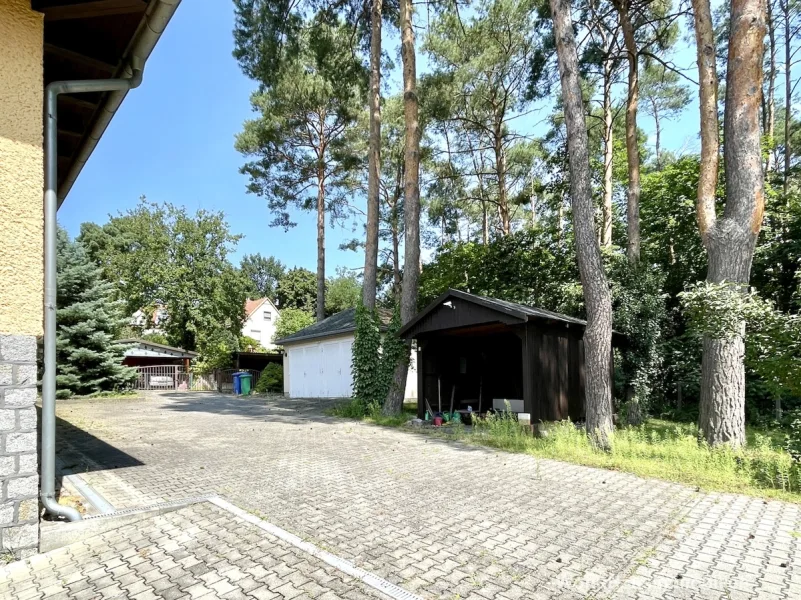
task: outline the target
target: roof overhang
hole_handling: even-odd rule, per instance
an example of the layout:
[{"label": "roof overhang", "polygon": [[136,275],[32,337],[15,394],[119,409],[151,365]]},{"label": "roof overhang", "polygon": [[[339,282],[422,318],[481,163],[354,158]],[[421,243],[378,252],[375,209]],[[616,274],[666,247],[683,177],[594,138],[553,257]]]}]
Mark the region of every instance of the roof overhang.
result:
[{"label": "roof overhang", "polygon": [[189,351],[179,348],[138,339],[122,339],[117,343],[131,346],[125,352],[125,357],[149,357],[172,358],[181,358],[194,359],[199,355],[197,352]]},{"label": "roof overhang", "polygon": [[[44,14],[44,87],[54,81],[107,79],[125,77],[130,74],[129,62],[134,54],[143,65],[181,0],[31,0],[31,8]],[[125,96],[125,92],[105,93],[60,94],[58,100],[58,169],[58,197],[61,204]]]},{"label": "roof overhang", "polygon": [[[438,328],[430,330],[423,326],[428,316],[447,307],[454,309],[461,303],[473,304],[493,313],[491,319],[484,318],[484,323],[497,322],[509,325],[519,325],[532,321],[536,321],[552,326],[567,328],[576,327],[582,330],[586,327],[586,321],[573,317],[534,307],[477,295],[453,289],[448,289],[400,329],[397,335],[404,339],[415,339],[420,333],[430,333]],[[619,346],[625,345],[625,335],[613,330],[612,335],[613,344]]]}]

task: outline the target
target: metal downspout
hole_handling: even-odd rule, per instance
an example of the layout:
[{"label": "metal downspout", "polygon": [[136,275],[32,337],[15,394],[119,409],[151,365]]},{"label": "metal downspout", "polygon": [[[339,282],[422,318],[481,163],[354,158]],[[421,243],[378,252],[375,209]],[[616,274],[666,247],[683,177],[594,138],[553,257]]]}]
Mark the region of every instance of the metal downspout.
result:
[{"label": "metal downspout", "polygon": [[74,521],[82,520],[78,510],[58,504],[55,494],[55,438],[56,348],[57,264],[56,244],[58,199],[57,180],[57,100],[59,95],[65,93],[112,92],[103,108],[103,113],[96,123],[62,187],[62,199],[67,193],[128,91],[141,85],[144,64],[180,3],[180,0],[152,0],[145,17],[144,24],[134,37],[129,54],[131,58],[125,68],[126,78],[99,80],[83,80],[52,82],[45,89],[44,168],[44,370],[42,382],[41,439],[41,473],[40,500],[48,513]]},{"label": "metal downspout", "polygon": [[80,513],[73,508],[60,505],[55,498],[55,424],[56,359],[57,255],[56,245],[58,200],[56,191],[57,175],[57,100],[60,93],[102,92],[137,87],[141,81],[141,68],[131,79],[85,80],[54,82],[47,85],[45,93],[45,126],[44,147],[45,159],[44,188],[44,372],[42,381],[41,442],[41,480],[40,499],[48,513],[74,521],[82,520]]}]

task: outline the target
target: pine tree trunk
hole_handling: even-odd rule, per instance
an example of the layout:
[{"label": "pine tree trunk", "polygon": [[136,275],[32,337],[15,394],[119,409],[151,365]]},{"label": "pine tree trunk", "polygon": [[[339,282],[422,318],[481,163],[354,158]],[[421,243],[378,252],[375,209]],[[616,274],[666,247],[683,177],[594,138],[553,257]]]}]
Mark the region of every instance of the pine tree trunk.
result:
[{"label": "pine tree trunk", "polygon": [[377,275],[379,223],[379,191],[381,135],[380,79],[382,12],[382,0],[372,0],[371,17],[369,111],[367,220],[362,298],[365,307],[371,310],[375,308],[377,288]]},{"label": "pine tree trunk", "polygon": [[400,225],[399,212],[398,208],[404,192],[403,188],[404,184],[404,161],[402,156],[398,165],[395,191],[391,214],[391,229],[393,260],[393,300],[400,303],[402,285],[401,276],[401,260],[399,252],[400,242]]},{"label": "pine tree trunk", "polygon": [[640,169],[639,150],[637,136],[637,118],[639,87],[638,76],[638,52],[634,31],[627,8],[623,4],[624,0],[614,0],[617,9],[626,47],[629,66],[626,117],[626,140],[628,175],[627,212],[627,257],[630,263],[635,264],[639,263],[640,257],[640,218],[639,214],[640,196]]},{"label": "pine tree trunk", "polygon": [[[722,217],[714,220],[702,234],[709,256],[707,281],[715,283],[728,282],[742,285],[729,293],[741,293],[748,285],[754,250],[762,221],[764,208],[764,184],[761,155],[760,111],[765,31],[765,15],[762,0],[732,0],[724,125],[724,158],[726,166],[726,207]],[[704,439],[711,445],[727,444],[739,446],[745,443],[745,388],[744,347],[745,322],[737,324],[737,335],[727,337],[705,336],[703,346],[699,424]]]},{"label": "pine tree trunk", "polygon": [[506,186],[506,163],[503,145],[502,123],[498,122],[496,126],[495,133],[494,149],[496,161],[496,166],[498,181],[498,209],[501,231],[502,235],[507,236],[511,232],[510,211]]},{"label": "pine tree trunk", "polygon": [[488,245],[489,241],[489,228],[487,208],[486,201],[482,200],[482,241],[484,246]]},{"label": "pine tree trunk", "polygon": [[325,318],[325,208],[324,165],[321,163],[318,167],[318,184],[317,207],[317,274],[316,317],[318,322]]},{"label": "pine tree trunk", "polygon": [[699,73],[699,98],[701,149],[697,203],[697,219],[702,240],[716,219],[715,198],[718,177],[719,155],[718,86],[716,67],[715,40],[709,0],[692,0],[696,39],[697,61]]},{"label": "pine tree trunk", "polygon": [[610,367],[612,323],[611,296],[603,267],[600,249],[594,233],[594,204],[592,196],[587,134],[579,75],[579,69],[569,0],[550,0],[558,59],[567,132],[571,198],[578,263],[587,312],[587,324],[584,335],[586,382],[586,422],[587,432],[594,445],[608,449],[612,430],[611,371]]},{"label": "pine tree trunk", "polygon": [[661,130],[658,107],[655,99],[652,98],[652,104],[655,127],[655,154],[656,168],[658,171],[662,169],[661,158]]},{"label": "pine tree trunk", "polygon": [[612,218],[613,184],[612,176],[613,164],[613,122],[612,99],[612,60],[607,58],[604,63],[603,100],[604,132],[604,165],[603,188],[603,201],[601,235],[601,246],[610,246],[612,242]]},{"label": "pine tree trunk", "polygon": [[789,183],[791,163],[791,148],[790,137],[791,133],[792,99],[792,83],[791,72],[792,68],[791,25],[791,7],[788,0],[784,0],[782,4],[782,9],[784,14],[785,36],[785,111],[784,134],[784,158],[783,191],[786,199],[789,192]]},{"label": "pine tree trunk", "polygon": [[[401,42],[401,52],[403,67],[405,137],[404,152],[405,173],[404,190],[404,199],[405,251],[400,312],[402,324],[408,323],[416,314],[420,264],[420,190],[419,186],[420,148],[419,104],[417,94],[415,40],[412,20],[413,0],[400,0]],[[383,409],[385,414],[399,414],[403,406],[411,345],[407,343],[407,351],[394,369],[393,382]]]},{"label": "pine tree trunk", "polygon": [[[765,126],[763,132],[772,143],[775,133],[775,98],[776,76],[776,58],[777,52],[775,30],[775,21],[773,11],[773,4],[775,0],[767,0],[767,20],[769,47],[768,50],[768,84],[765,117]],[[773,163],[773,149],[771,148],[767,155],[765,166],[765,171],[768,172],[773,170],[775,166]]]}]

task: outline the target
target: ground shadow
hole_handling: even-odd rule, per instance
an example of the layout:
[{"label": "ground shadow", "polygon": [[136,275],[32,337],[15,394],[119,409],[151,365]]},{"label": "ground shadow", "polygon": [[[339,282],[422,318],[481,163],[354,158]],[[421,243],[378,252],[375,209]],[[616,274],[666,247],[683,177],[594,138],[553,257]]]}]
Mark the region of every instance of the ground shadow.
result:
[{"label": "ground shadow", "polygon": [[57,416],[56,421],[56,454],[59,471],[80,473],[85,472],[114,469],[145,465],[140,460],[111,445],[88,432]]},{"label": "ground shadow", "polygon": [[180,412],[202,412],[212,414],[241,416],[266,421],[301,424],[310,422],[329,423],[337,420],[324,414],[326,410],[342,402],[342,399],[290,399],[280,395],[270,396],[252,396],[244,397],[217,393],[168,392],[158,394],[165,402],[164,409]]}]

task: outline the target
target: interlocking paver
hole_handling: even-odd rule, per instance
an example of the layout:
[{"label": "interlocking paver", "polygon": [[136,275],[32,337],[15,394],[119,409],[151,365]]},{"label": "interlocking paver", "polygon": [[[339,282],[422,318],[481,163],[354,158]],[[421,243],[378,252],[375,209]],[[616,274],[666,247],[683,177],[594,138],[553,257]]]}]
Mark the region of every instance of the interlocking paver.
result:
[{"label": "interlocking paver", "polygon": [[[790,532],[801,531],[801,511],[797,505],[727,494],[700,493],[681,485],[438,440],[424,435],[323,417],[324,401],[242,399],[213,394],[165,393],[138,399],[59,402],[59,456],[118,509],[216,493],[297,535],[428,598],[584,598],[726,598],[738,593],[796,595],[801,579],[801,540]],[[280,576],[299,590],[308,578],[330,590],[319,597],[347,597],[339,572],[327,582],[305,568],[307,557],[256,542],[261,536],[240,525],[227,529],[225,516],[210,514],[185,523],[170,522],[172,540],[202,545],[211,552],[191,554],[212,568],[192,580],[211,589],[203,574],[215,571],[237,586],[229,571],[238,566],[250,597],[273,597],[264,582]],[[159,560],[181,561],[186,556],[161,553]],[[219,544],[208,548],[208,538]]]},{"label": "interlocking paver", "polygon": [[[367,600],[379,597],[374,591],[348,576],[337,572],[333,568],[211,503],[202,502],[122,527],[118,530],[124,539],[139,531],[150,547],[170,550],[145,553],[143,559],[149,568],[140,572],[129,569],[122,555],[130,556],[125,547],[115,553],[109,553],[106,535],[99,535],[38,557],[36,561],[27,560],[0,567],[0,582],[13,582],[7,591],[0,585],[0,598],[25,600],[35,598],[74,600],[136,599],[151,600],[158,598],[169,600],[188,599],[281,597],[273,589],[292,591],[288,597],[295,597],[294,585],[300,572],[296,569],[289,570],[287,576],[282,577],[270,571],[275,578],[272,587],[247,577],[236,567],[216,559],[216,549],[224,545],[223,538],[233,532],[241,551],[246,552],[265,543],[261,559],[273,569],[283,563],[270,556],[270,548],[280,555],[296,557],[308,566],[308,575],[303,575],[303,583],[313,582],[324,590],[334,589],[325,585],[325,578],[315,578],[315,572],[327,576],[337,573],[340,591],[360,600]],[[45,569],[37,569],[43,557],[80,556],[70,563],[79,579],[69,584]],[[218,524],[218,535],[198,536],[188,539],[181,534],[197,523],[211,524],[210,517]],[[206,572],[200,580],[171,560],[173,556],[181,557],[182,562],[192,557],[192,567],[203,566]],[[226,569],[226,573],[219,573],[208,561],[214,561]],[[45,564],[64,563],[60,558]],[[261,586],[266,591],[253,594]]]}]

